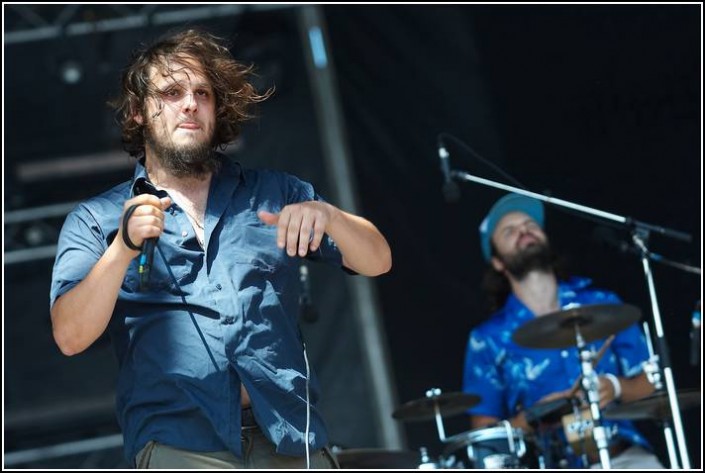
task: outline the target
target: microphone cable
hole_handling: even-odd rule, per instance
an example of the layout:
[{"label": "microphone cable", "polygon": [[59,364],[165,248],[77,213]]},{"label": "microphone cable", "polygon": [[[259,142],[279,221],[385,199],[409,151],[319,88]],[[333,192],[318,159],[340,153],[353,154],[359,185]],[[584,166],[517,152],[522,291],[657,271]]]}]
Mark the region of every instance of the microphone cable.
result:
[{"label": "microphone cable", "polygon": [[309,437],[310,425],[310,415],[311,411],[310,396],[310,368],[308,359],[307,354],[305,342],[302,342],[303,349],[303,353],[306,369],[306,382],[305,386],[306,396],[306,415],[305,438],[305,447],[306,465],[306,469],[311,469],[310,462]]}]

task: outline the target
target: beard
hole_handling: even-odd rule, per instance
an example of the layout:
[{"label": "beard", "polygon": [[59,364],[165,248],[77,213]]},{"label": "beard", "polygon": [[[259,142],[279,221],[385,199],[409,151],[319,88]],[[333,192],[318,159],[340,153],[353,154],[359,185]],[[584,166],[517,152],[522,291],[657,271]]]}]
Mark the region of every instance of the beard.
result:
[{"label": "beard", "polygon": [[178,146],[172,141],[158,137],[152,126],[148,125],[145,129],[145,141],[150,147],[163,168],[172,175],[179,178],[192,177],[201,177],[209,173],[216,172],[221,168],[222,160],[218,154],[213,151],[212,138],[204,142],[198,142],[186,145]]},{"label": "beard", "polygon": [[555,260],[554,255],[548,244],[544,242],[540,242],[528,246],[522,250],[511,256],[497,255],[504,265],[506,269],[516,280],[521,281],[532,271],[537,271],[548,272],[553,270]]}]

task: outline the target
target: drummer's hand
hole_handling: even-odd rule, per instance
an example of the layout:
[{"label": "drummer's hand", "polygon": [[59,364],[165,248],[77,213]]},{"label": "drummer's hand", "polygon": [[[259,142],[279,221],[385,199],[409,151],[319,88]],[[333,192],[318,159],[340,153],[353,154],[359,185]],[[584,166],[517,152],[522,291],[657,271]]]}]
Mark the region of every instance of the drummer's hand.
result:
[{"label": "drummer's hand", "polygon": [[605,407],[610,403],[616,400],[614,387],[611,381],[607,377],[603,376],[599,376],[599,394],[600,402],[599,404],[601,409]]}]

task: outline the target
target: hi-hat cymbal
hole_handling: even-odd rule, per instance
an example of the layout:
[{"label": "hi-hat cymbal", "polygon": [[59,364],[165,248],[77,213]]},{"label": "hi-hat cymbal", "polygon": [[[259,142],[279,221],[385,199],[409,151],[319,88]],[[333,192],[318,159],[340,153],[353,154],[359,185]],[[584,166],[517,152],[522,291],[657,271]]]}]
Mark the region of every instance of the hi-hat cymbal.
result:
[{"label": "hi-hat cymbal", "polygon": [[[616,405],[606,408],[603,414],[604,418],[609,419],[615,419],[636,420],[649,419],[664,420],[669,418],[671,413],[668,396],[666,392],[658,392],[642,399],[635,401]],[[701,405],[702,396],[700,391],[696,389],[690,389],[677,391],[677,397],[680,410],[685,410],[697,407]]]},{"label": "hi-hat cymbal", "polygon": [[516,344],[528,348],[545,348],[550,349],[576,346],[576,326],[585,342],[593,341],[617,333],[640,319],[640,310],[635,306],[624,304],[604,304],[602,305],[584,305],[540,316],[522,325],[514,332],[512,339]]},{"label": "hi-hat cymbal", "polygon": [[461,413],[480,402],[480,397],[476,395],[457,392],[448,393],[438,394],[428,397],[410,401],[395,410],[391,417],[399,420],[412,421],[417,421],[433,419],[436,412],[435,407],[438,406],[441,416],[449,416]]},{"label": "hi-hat cymbal", "polygon": [[416,469],[420,463],[419,458],[419,454],[412,451],[401,451],[377,449],[351,449],[339,451],[335,454],[341,469]]}]

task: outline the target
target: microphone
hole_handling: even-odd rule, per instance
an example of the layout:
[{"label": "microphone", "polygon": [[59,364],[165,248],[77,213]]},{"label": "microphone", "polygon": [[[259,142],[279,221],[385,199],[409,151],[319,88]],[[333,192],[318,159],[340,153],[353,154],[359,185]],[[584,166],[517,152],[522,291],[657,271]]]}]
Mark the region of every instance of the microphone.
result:
[{"label": "microphone", "polygon": [[300,293],[299,300],[299,313],[301,320],[302,320],[308,323],[315,323],[318,319],[319,315],[312,302],[310,286],[308,274],[308,267],[303,263],[299,268]]},{"label": "microphone", "polygon": [[446,202],[450,203],[457,202],[460,197],[460,191],[457,184],[452,180],[451,176],[449,160],[449,154],[446,149],[444,143],[439,138],[438,143],[438,151],[440,162],[440,166],[443,177],[443,182],[442,191]]},{"label": "microphone", "polygon": [[[143,240],[142,249],[138,259],[139,290],[142,291],[146,289],[148,285],[153,261],[154,251],[158,238],[155,237]],[[135,195],[147,194],[151,194],[161,198],[167,196],[167,192],[157,190],[152,183],[145,178],[141,177],[136,180],[134,188],[135,190]]]},{"label": "microphone", "polygon": [[699,300],[692,314],[691,323],[692,321],[690,337],[691,344],[690,357],[690,365],[697,367],[700,363],[700,358],[701,350],[700,352],[701,336],[701,304]]}]

